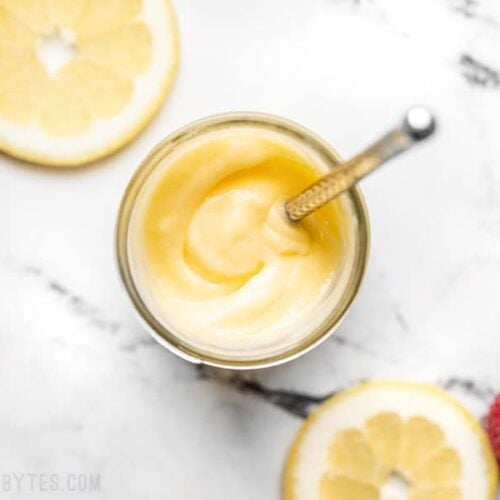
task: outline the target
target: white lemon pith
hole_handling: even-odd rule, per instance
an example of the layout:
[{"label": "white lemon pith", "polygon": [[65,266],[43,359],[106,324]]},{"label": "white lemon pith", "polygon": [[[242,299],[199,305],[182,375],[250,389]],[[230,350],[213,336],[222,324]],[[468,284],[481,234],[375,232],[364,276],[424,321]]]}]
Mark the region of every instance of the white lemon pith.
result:
[{"label": "white lemon pith", "polygon": [[[456,401],[444,392],[431,386],[393,382],[373,382],[364,384],[335,396],[321,405],[307,420],[299,432],[291,448],[285,469],[283,489],[284,500],[494,500],[497,480],[497,469],[487,438],[478,421]],[[395,477],[400,488],[391,489]]]},{"label": "white lemon pith", "polygon": [[111,153],[126,144],[140,131],[159,108],[173,79],[177,63],[177,40],[173,10],[169,0],[0,0],[0,145],[0,149],[19,158],[54,165],[75,165],[91,161]]}]

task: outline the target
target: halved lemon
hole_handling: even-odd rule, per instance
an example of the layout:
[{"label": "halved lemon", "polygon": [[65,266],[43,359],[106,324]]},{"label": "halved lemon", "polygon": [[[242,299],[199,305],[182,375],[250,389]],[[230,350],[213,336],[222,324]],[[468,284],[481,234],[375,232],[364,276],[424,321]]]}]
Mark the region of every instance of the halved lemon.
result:
[{"label": "halved lemon", "polygon": [[488,440],[479,423],[467,410],[445,392],[431,386],[396,382],[369,382],[334,396],[318,407],[308,418],[296,437],[289,454],[284,475],[283,487],[285,500],[492,500],[495,495],[497,480],[497,467]]},{"label": "halved lemon", "polygon": [[171,85],[177,64],[177,36],[173,9],[169,0],[0,0],[0,150],[22,159],[53,165],[76,165],[92,161],[116,151],[139,133],[159,108]]}]

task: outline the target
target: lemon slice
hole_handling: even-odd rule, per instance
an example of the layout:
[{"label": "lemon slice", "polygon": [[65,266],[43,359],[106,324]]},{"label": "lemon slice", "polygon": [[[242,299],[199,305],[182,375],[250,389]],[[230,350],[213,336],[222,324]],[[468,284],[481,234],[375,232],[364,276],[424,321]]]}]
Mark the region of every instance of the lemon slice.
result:
[{"label": "lemon slice", "polygon": [[497,481],[497,468],[486,436],[477,420],[456,401],[444,392],[431,386],[394,382],[370,382],[332,397],[311,414],[299,432],[290,451],[284,475],[284,499],[289,500],[489,500],[494,498]]},{"label": "lemon slice", "polygon": [[92,161],[116,151],[139,133],[159,108],[172,82],[177,63],[177,37],[173,10],[169,0],[0,0],[0,150],[22,159],[53,165],[76,165]]}]

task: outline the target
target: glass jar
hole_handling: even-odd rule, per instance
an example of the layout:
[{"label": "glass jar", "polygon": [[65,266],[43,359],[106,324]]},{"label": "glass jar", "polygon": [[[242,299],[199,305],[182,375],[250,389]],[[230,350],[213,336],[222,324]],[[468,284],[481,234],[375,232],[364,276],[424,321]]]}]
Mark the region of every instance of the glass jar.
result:
[{"label": "glass jar", "polygon": [[328,338],[340,324],[358,292],[365,270],[369,249],[369,224],[367,211],[361,191],[357,186],[342,195],[350,209],[352,241],[348,268],[344,269],[345,279],[334,281],[322,299],[322,313],[304,321],[296,327],[297,332],[290,332],[289,341],[264,349],[245,349],[226,351],[220,348],[208,348],[193,341],[174,328],[156,314],[141,290],[134,268],[131,245],[132,221],[136,214],[139,197],[149,183],[154,183],[154,175],[166,159],[180,148],[188,146],[190,142],[204,135],[232,129],[250,128],[279,135],[294,143],[318,162],[325,171],[333,170],[342,160],[332,147],[310,131],[288,120],[270,115],[258,113],[230,113],[213,116],[193,123],[175,132],[158,145],[145,159],[131,180],[125,192],[119,211],[116,232],[116,251],[120,275],[126,290],[134,306],[150,333],[160,344],[186,360],[218,367],[234,369],[253,369],[274,366],[293,359],[307,352]]}]

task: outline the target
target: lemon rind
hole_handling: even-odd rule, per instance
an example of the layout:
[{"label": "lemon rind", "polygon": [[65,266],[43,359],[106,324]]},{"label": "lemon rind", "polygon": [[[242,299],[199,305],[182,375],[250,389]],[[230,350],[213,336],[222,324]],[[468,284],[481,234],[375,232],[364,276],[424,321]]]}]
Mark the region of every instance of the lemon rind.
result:
[{"label": "lemon rind", "polygon": [[175,80],[179,64],[179,49],[180,45],[175,10],[170,0],[164,0],[168,15],[167,15],[172,38],[172,61],[165,76],[165,81],[156,99],[146,106],[140,119],[136,120],[127,132],[114,141],[101,148],[72,156],[60,157],[40,154],[26,148],[13,147],[0,136],[0,152],[7,154],[12,157],[21,160],[46,166],[61,168],[76,167],[90,164],[116,153],[134,140],[147,126],[159,112],[166,100]]},{"label": "lemon rind", "polygon": [[282,500],[296,500],[295,491],[294,472],[302,442],[309,430],[324,411],[357,394],[372,388],[381,388],[395,387],[421,390],[435,395],[457,409],[479,440],[488,472],[489,483],[487,500],[495,500],[498,483],[498,467],[486,433],[476,418],[458,401],[444,390],[423,383],[387,380],[389,381],[376,381],[364,382],[354,387],[335,394],[312,411],[296,435],[290,447],[283,472],[282,481]]}]

